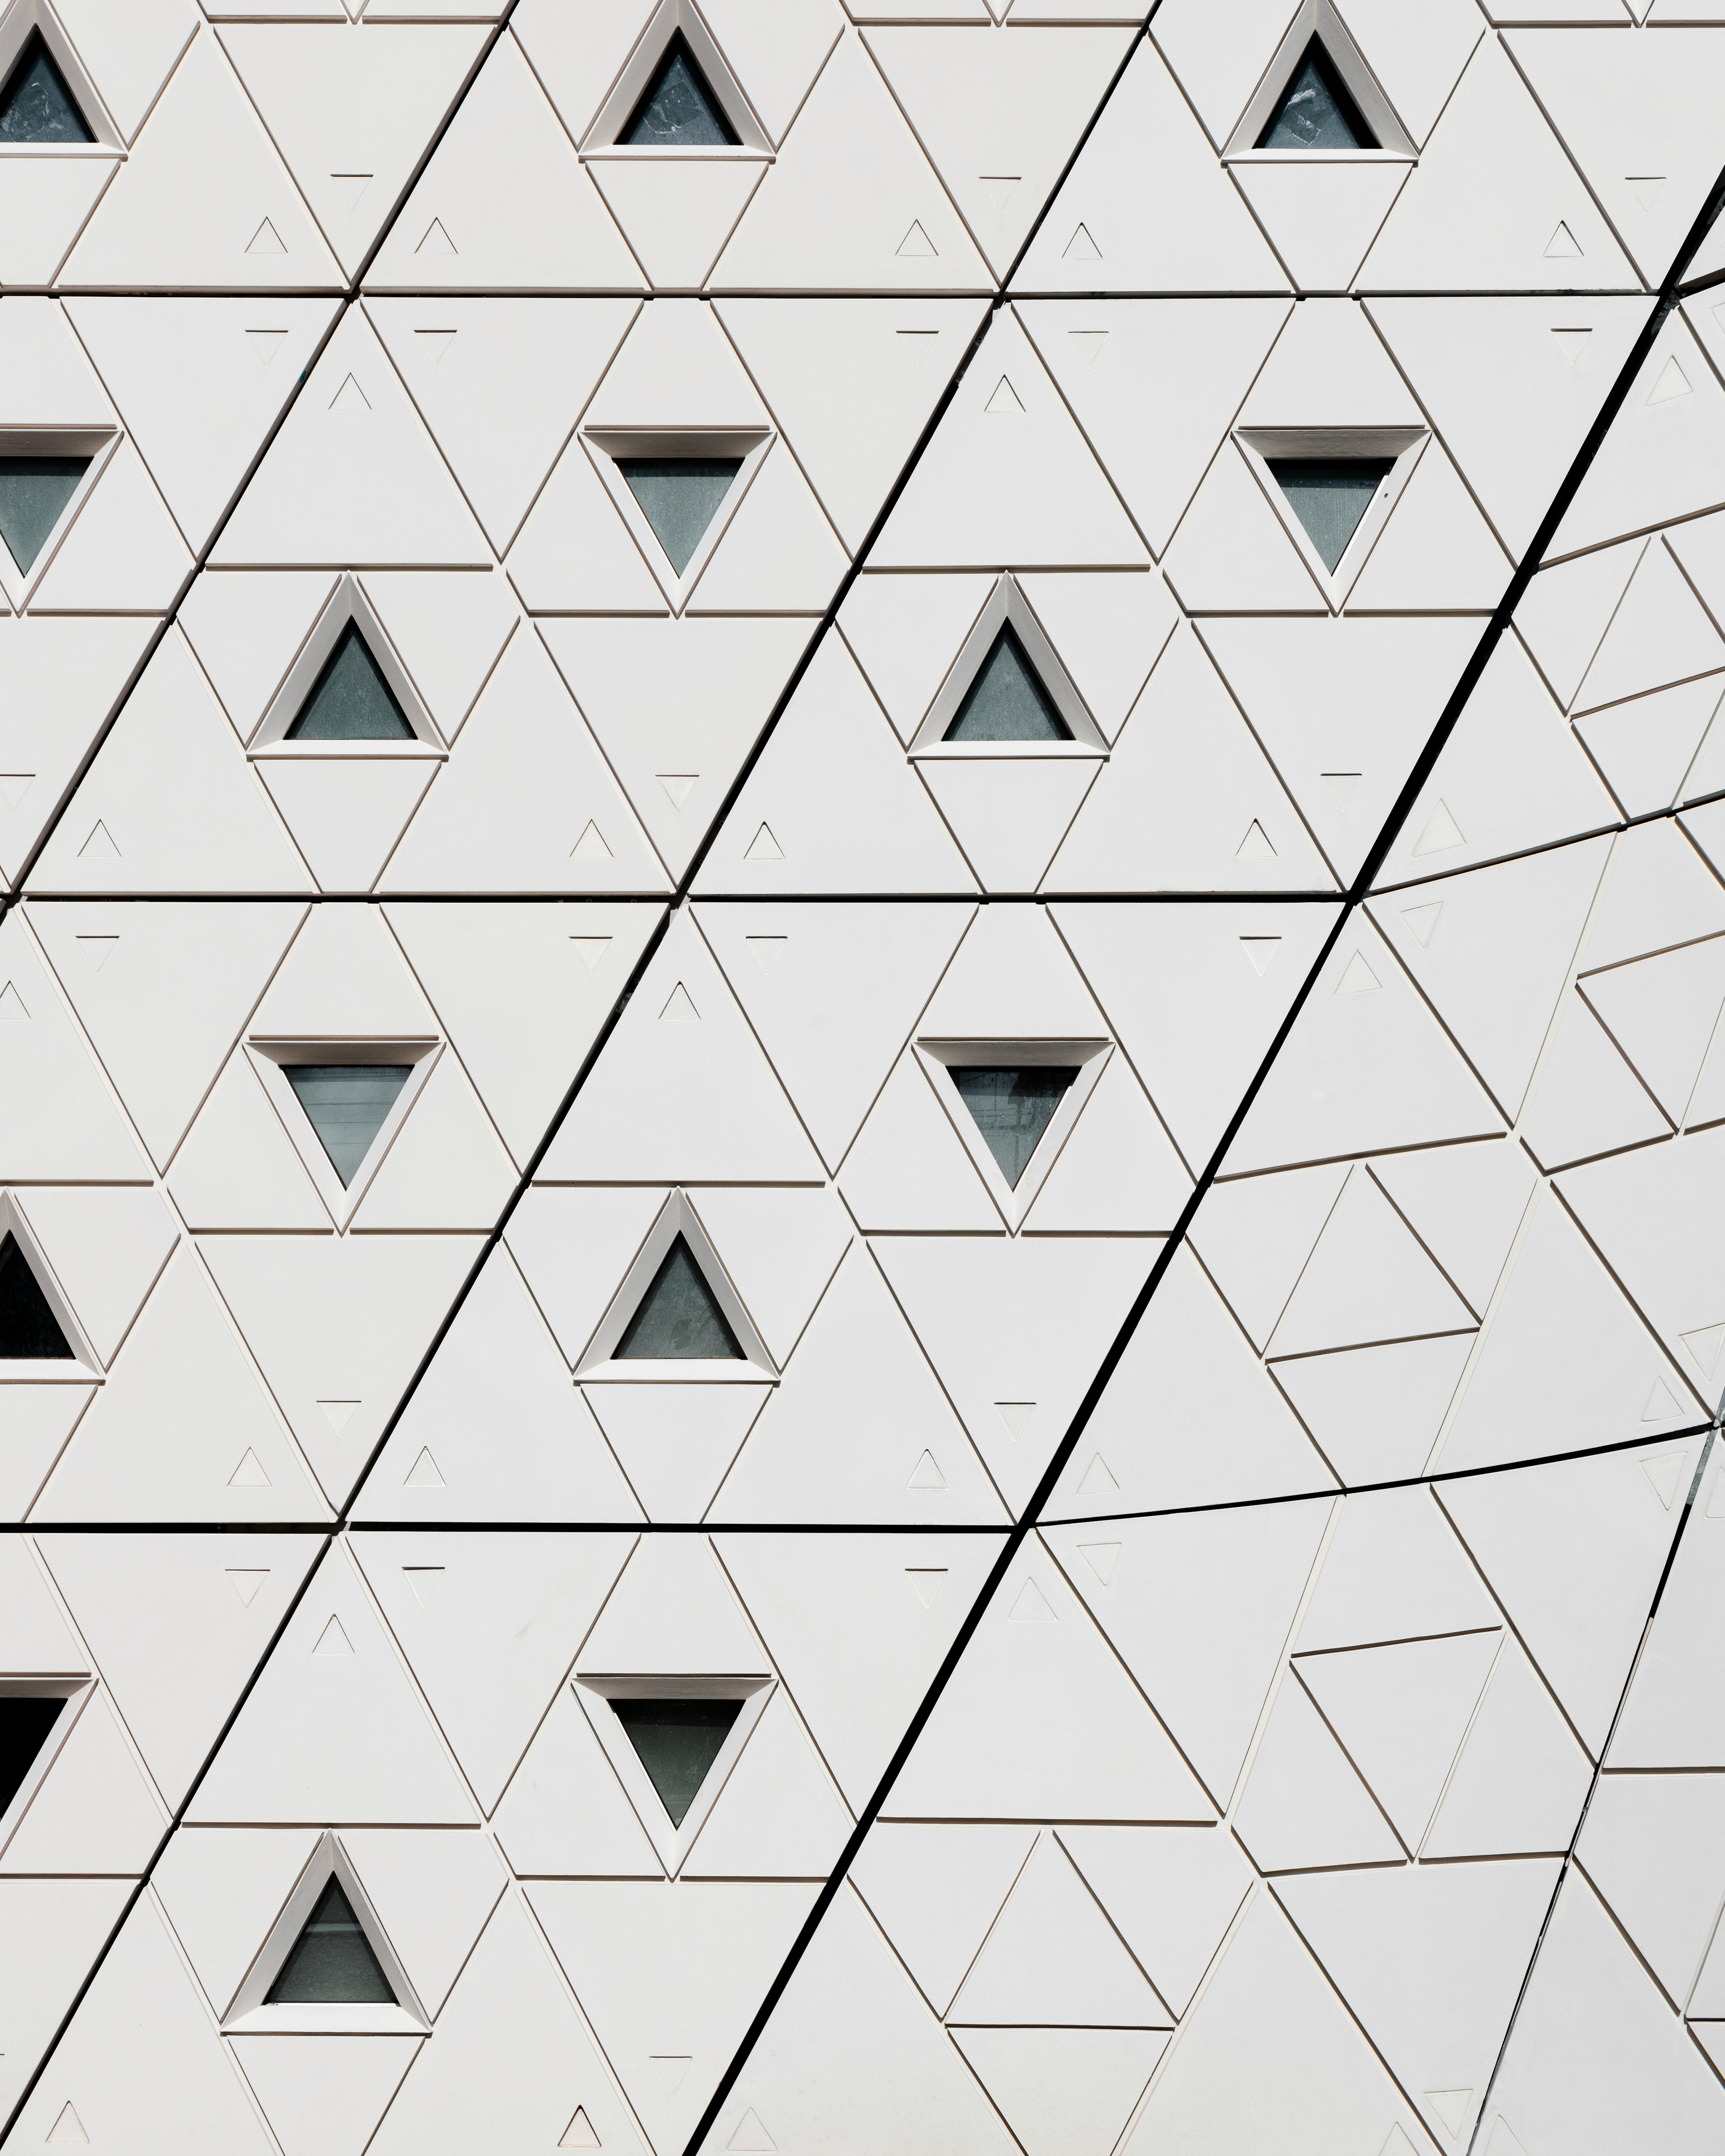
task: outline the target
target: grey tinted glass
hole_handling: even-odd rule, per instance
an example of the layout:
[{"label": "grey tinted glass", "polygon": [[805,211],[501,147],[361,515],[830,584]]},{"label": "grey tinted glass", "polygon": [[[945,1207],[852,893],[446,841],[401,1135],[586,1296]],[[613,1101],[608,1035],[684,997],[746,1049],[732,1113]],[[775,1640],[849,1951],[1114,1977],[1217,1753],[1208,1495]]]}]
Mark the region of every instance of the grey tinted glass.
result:
[{"label": "grey tinted glass", "polygon": [[1321,44],[1316,38],[1308,46],[1257,146],[1260,148],[1333,151],[1377,148],[1378,144]]},{"label": "grey tinted glass", "polygon": [[0,143],[88,142],[94,139],[80,111],[64,77],[38,31],[30,36],[0,92]]},{"label": "grey tinted glass", "polygon": [[683,573],[741,468],[741,458],[631,458],[619,459],[619,469],[679,577]]},{"label": "grey tinted glass", "polygon": [[0,534],[21,572],[28,572],[60,517],[90,461],[87,457],[64,456],[0,456]]},{"label": "grey tinted glass", "polygon": [[952,1066],[951,1076],[1009,1186],[1015,1188],[1065,1091],[1077,1076],[1076,1067],[1026,1067]]},{"label": "grey tinted glass", "polygon": [[625,1730],[674,1825],[680,1827],[742,1708],[741,1699],[640,1699],[612,1701],[612,1707]]},{"label": "grey tinted glass", "polygon": [[656,146],[735,145],[738,140],[680,33],[673,38],[649,85],[618,140],[625,145]]},{"label": "grey tinted glass", "polygon": [[394,2005],[398,2003],[339,1882],[332,1876],[266,1997],[266,2004],[336,2003]]},{"label": "grey tinted glass", "polygon": [[74,1355],[35,1276],[13,1236],[8,1231],[0,1241],[0,1359],[74,1359]]},{"label": "grey tinted glass", "polygon": [[1378,486],[1393,465],[1390,459],[1267,459],[1270,470],[1329,571],[1334,572]]},{"label": "grey tinted glass", "polygon": [[1010,624],[1003,628],[943,738],[959,742],[1044,741],[1071,739],[1070,732],[1052,703]]},{"label": "grey tinted glass", "polygon": [[407,1080],[411,1065],[285,1065],[285,1075],[345,1187],[349,1186]]},{"label": "grey tinted glass", "polygon": [[616,1348],[614,1359],[747,1359],[682,1235],[679,1234]]},{"label": "grey tinted glass", "polygon": [[39,1755],[65,1703],[62,1698],[0,1697],[0,1814],[7,1809]]},{"label": "grey tinted glass", "polygon": [[414,738],[413,730],[356,623],[349,621],[285,737],[310,740],[394,740]]}]

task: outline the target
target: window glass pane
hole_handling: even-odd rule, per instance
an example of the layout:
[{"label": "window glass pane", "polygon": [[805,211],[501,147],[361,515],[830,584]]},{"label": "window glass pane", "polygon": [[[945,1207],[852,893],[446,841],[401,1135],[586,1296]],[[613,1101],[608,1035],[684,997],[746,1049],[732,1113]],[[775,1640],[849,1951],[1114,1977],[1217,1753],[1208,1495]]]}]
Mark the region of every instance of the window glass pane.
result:
[{"label": "window glass pane", "polygon": [[1378,148],[1378,142],[1321,43],[1315,38],[1307,47],[1256,147],[1279,150],[1343,151]]},{"label": "window glass pane", "polygon": [[1077,1067],[1036,1066],[1019,1068],[951,1065],[952,1080],[1009,1186],[1014,1188],[1065,1094],[1077,1075]]},{"label": "window glass pane", "polygon": [[944,738],[949,741],[1019,742],[1071,739],[1070,731],[1055,709],[1009,623],[1004,627],[971,685]]},{"label": "window glass pane", "polygon": [[1327,567],[1333,572],[1372,501],[1378,485],[1392,469],[1392,459],[1268,459],[1268,466]]},{"label": "window glass pane", "polygon": [[29,1265],[11,1232],[0,1240],[0,1359],[74,1359],[73,1353]]},{"label": "window glass pane", "polygon": [[410,1065],[285,1065],[285,1075],[345,1187],[349,1187],[412,1070]]},{"label": "window glass pane", "polygon": [[265,2004],[399,2004],[339,1882],[332,1876],[267,1995]]},{"label": "window glass pane", "polygon": [[57,524],[91,459],[85,456],[0,456],[0,532],[20,572],[28,573]]},{"label": "window glass pane", "polygon": [[39,32],[33,32],[0,93],[0,143],[90,142],[94,138]]},{"label": "window glass pane", "polygon": [[613,1359],[747,1359],[682,1235],[679,1234],[619,1343]]},{"label": "window glass pane", "polygon": [[680,1699],[650,1698],[610,1702],[674,1825],[680,1827],[742,1709],[741,1699]]},{"label": "window glass pane", "polygon": [[0,1813],[4,1813],[39,1756],[66,1702],[61,1698],[0,1697]]},{"label": "window glass pane", "polygon": [[631,458],[618,459],[621,472],[679,577],[682,575],[741,468],[741,458]]},{"label": "window glass pane", "polygon": [[285,738],[311,740],[398,740],[415,738],[413,730],[356,622],[349,621]]},{"label": "window glass pane", "polygon": [[680,33],[673,38],[647,90],[618,140],[630,146],[670,146],[735,145],[738,139]]}]

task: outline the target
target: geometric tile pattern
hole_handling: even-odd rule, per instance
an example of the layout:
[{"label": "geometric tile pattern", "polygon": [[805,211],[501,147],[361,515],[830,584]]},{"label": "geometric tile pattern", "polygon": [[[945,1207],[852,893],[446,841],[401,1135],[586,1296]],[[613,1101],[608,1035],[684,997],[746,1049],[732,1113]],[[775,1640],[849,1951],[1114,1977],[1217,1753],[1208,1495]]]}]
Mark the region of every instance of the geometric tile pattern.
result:
[{"label": "geometric tile pattern", "polygon": [[[41,552],[0,572],[0,1214],[72,1353],[0,1368],[0,1697],[66,1701],[0,1823],[0,2139],[152,2151],[726,2150],[1540,2156],[1714,2149],[1725,2127],[1725,1729],[1712,1643],[1725,1611],[1725,1301],[1714,1232],[1725,1187],[1725,27],[1677,0],[1540,7],[958,0],[949,8],[726,0],[301,0],[294,7],[21,0],[0,21],[0,80],[39,34],[90,140],[0,142],[0,454],[85,460]],[[711,1773],[675,1821],[608,1702],[674,1693],[731,1706]],[[267,1994],[333,1881],[393,2003],[280,2004]],[[952,1076],[972,1065],[1071,1072],[1026,1167],[1009,1181]],[[685,1363],[619,1352],[679,1237],[737,1354]],[[1378,147],[1324,153],[1256,146],[1314,37]],[[299,738],[297,713],[352,630],[406,729],[387,741]],[[1060,726],[1024,742],[948,738],[968,692],[1009,630]],[[679,565],[623,470],[650,457],[726,459],[736,475]],[[1339,557],[1314,546],[1273,467],[1315,455],[1372,460],[1372,501]],[[665,150],[623,138],[676,36],[735,141]],[[306,1065],[389,1070],[358,1168],[337,1171],[290,1075]]]}]

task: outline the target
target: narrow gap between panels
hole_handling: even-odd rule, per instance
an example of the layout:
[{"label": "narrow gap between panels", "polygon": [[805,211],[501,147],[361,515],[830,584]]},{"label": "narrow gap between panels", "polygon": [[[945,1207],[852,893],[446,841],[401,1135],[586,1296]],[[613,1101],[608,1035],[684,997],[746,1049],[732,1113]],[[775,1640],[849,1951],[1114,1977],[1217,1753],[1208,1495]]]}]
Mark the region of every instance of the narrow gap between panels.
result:
[{"label": "narrow gap between panels", "polygon": [[1666,316],[1678,303],[1681,274],[1725,203],[1725,171],[1722,171],[1671,267],[1645,325],[1625,362],[1403,788],[1347,893],[1332,927],[1155,1263],[1105,1356],[1032,1496],[1023,1510],[890,1761],[685,2148],[684,2156],[697,2156],[834,1900],[983,1615],[1045,1508],[1155,1292],[1347,923],[1368,896],[1395,838],[1411,809],[1604,441]]}]

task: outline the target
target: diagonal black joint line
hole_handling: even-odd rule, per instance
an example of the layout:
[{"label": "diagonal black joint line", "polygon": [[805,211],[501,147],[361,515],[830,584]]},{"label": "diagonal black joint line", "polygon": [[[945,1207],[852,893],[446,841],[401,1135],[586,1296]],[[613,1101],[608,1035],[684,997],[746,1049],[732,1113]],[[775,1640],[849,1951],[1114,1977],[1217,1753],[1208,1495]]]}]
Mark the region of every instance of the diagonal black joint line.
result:
[{"label": "diagonal black joint line", "polygon": [[[180,611],[207,569],[208,560],[292,411],[317,363],[352,307],[359,302],[362,285],[377,254],[392,234],[427,166],[444,141],[477,76],[505,31],[517,0],[508,0],[402,190],[398,202],[340,297],[340,303],[275,418],[265,432],[223,512],[195,558],[192,572],[172,607],[159,620],[111,712],[98,730],[65,786],[60,801],[22,863],[12,891],[0,895],[0,921],[24,894],[26,882],[71,805],[94,761],[112,732],[165,638],[177,622]],[[259,114],[259,122],[274,148],[274,139]],[[253,103],[242,81],[240,88],[249,106]]]},{"label": "diagonal black joint line", "polygon": [[1666,316],[1679,301],[1681,275],[1725,203],[1725,171],[1722,171],[1669,271],[1646,324],[1622,367],[1394,804],[1348,891],[1319,953],[1101,1364],[1031,1498],[1009,1531],[1000,1553],[869,1801],[685,2148],[684,2156],[697,2156],[857,1856],[982,1618],[1045,1508],[1247,1113],[1267,1077],[1348,920],[1363,903],[1397,835],[1598,452]]},{"label": "diagonal black joint line", "polygon": [[9,2113],[0,2125],[0,2146],[4,2146],[117,1941],[121,1935],[239,1715],[333,1544],[327,1537],[289,1603],[253,1670],[209,1747],[202,1763],[113,1923]]}]

